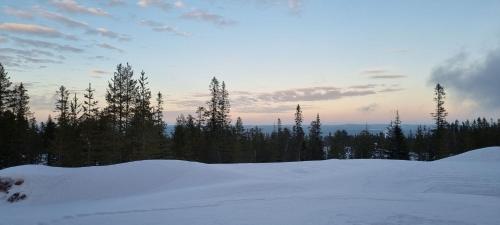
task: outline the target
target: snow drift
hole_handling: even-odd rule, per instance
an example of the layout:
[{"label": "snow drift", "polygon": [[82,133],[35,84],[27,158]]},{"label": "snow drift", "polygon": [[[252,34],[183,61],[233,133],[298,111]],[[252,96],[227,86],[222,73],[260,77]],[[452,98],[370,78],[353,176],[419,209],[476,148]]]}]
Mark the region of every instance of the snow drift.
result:
[{"label": "snow drift", "polygon": [[31,224],[190,224],[495,224],[500,224],[500,147],[490,147],[469,152],[435,162],[418,162],[391,160],[333,160],[283,163],[247,164],[226,164],[210,165],[198,163],[170,160],[141,161],[109,166],[78,168],[58,168],[32,165],[9,168],[0,171],[0,177],[9,177],[25,180],[23,185],[13,186],[11,192],[22,192],[28,196],[24,201],[9,204],[0,192],[0,225]]}]

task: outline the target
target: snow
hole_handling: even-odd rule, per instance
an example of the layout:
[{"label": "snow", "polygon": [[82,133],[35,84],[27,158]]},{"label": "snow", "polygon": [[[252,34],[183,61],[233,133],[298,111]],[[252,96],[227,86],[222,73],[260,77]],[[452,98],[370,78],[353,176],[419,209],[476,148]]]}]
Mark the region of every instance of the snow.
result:
[{"label": "snow", "polygon": [[248,164],[224,164],[210,165],[192,162],[168,160],[141,161],[109,166],[77,168],[58,168],[32,165],[9,168],[0,171],[0,176],[23,178],[26,182],[20,186],[14,186],[10,193],[22,192],[27,194],[28,199],[15,203],[5,202],[5,196],[0,195],[0,225],[32,224],[36,225],[79,224],[117,224],[126,225],[139,224],[201,224],[205,225],[242,224],[283,224],[292,225],[351,224],[355,225],[438,224],[456,224],[460,225],[483,224],[500,224],[500,146],[476,150],[435,162],[421,162],[390,160],[334,160],[303,162]]}]

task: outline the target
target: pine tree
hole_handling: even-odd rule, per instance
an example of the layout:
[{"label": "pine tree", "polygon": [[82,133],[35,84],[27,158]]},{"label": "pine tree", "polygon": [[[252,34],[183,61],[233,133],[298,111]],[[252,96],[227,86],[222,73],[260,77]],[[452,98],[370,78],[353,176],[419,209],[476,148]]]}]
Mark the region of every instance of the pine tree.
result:
[{"label": "pine tree", "polygon": [[446,121],[446,117],[448,114],[445,108],[444,107],[445,91],[443,86],[442,86],[438,83],[435,88],[434,92],[435,98],[434,96],[434,100],[436,103],[436,110],[434,113],[430,113],[436,122],[436,131],[439,132],[444,129],[447,123]]},{"label": "pine tree", "polygon": [[70,105],[69,118],[69,122],[72,127],[74,127],[78,126],[79,122],[79,118],[81,111],[81,104],[78,99],[76,93],[74,93],[74,95],[72,99],[71,100]]},{"label": "pine tree", "polygon": [[300,105],[297,105],[295,115],[295,123],[292,129],[293,133],[292,133],[294,140],[294,150],[293,154],[290,159],[296,161],[298,161],[303,160],[305,151],[306,150],[304,140],[304,135],[305,137],[304,131],[302,127],[302,123],[303,119],[302,112]]},{"label": "pine tree", "polygon": [[229,117],[230,109],[229,95],[224,81],[223,81],[221,86],[220,93],[218,93],[218,107],[219,119],[218,117],[219,122],[223,129],[227,129],[230,125],[231,122]]},{"label": "pine tree", "polygon": [[391,151],[391,159],[396,159],[405,160],[409,159],[407,146],[406,143],[406,139],[402,130],[401,126],[401,122],[398,111],[396,111],[396,114],[394,122],[391,122],[391,126],[389,128],[388,137],[390,144],[389,150]]},{"label": "pine tree", "polygon": [[133,71],[131,66],[127,63],[125,67],[121,64],[117,65],[116,71],[114,73],[113,77],[109,83],[108,81],[108,87],[106,95],[106,100],[108,104],[106,111],[111,117],[114,122],[115,127],[120,134],[125,134],[127,128],[128,128],[130,120],[132,119],[133,115],[134,107],[133,109],[137,88],[137,82],[133,78]]},{"label": "pine tree", "polygon": [[59,90],[56,92],[57,96],[56,105],[56,112],[58,112],[58,117],[56,117],[59,126],[64,126],[68,125],[69,117],[69,92],[66,88],[65,86],[60,86]]},{"label": "pine tree", "polygon": [[11,85],[10,79],[7,72],[5,71],[4,67],[0,62],[0,114],[6,111],[8,107],[10,99],[11,90],[9,89]]},{"label": "pine tree", "polygon": [[161,128],[162,135],[165,127],[165,123],[163,121],[163,110],[164,110],[163,106],[164,102],[162,93],[158,91],[156,101],[156,105],[154,111],[154,120],[156,125]]},{"label": "pine tree", "polygon": [[15,86],[13,91],[11,95],[10,105],[15,116],[18,121],[24,121],[27,123],[31,114],[29,107],[29,97],[27,93],[27,91],[24,87],[23,83],[19,83],[21,84]]},{"label": "pine tree", "polygon": [[310,155],[308,159],[313,160],[318,160],[325,159],[323,149],[323,143],[321,135],[321,124],[319,114],[317,114],[316,119],[317,120],[312,121],[310,126],[309,133],[309,148],[310,152],[309,153]]},{"label": "pine tree", "polygon": [[220,119],[219,121],[220,115],[219,111],[220,101],[220,91],[219,82],[216,77],[213,77],[209,86],[211,100],[207,102],[208,108],[206,111],[207,123],[207,127],[212,136],[216,134],[219,129],[220,123],[219,125]]},{"label": "pine tree", "polygon": [[98,102],[97,99],[96,101],[94,95],[95,89],[92,89],[91,84],[90,82],[89,85],[87,89],[85,89],[84,97],[84,101],[82,106],[83,110],[83,115],[84,119],[95,118],[97,115],[98,110],[97,106]]},{"label": "pine tree", "polygon": [[437,152],[432,152],[430,156],[434,159],[437,157],[444,157],[449,156],[450,152],[446,144],[445,135],[447,122],[446,121],[446,117],[448,114],[444,107],[445,91],[443,86],[438,83],[434,90],[434,100],[436,103],[436,107],[435,112],[431,114],[435,121],[436,126],[433,133],[434,135],[433,145],[433,149],[437,149]]}]

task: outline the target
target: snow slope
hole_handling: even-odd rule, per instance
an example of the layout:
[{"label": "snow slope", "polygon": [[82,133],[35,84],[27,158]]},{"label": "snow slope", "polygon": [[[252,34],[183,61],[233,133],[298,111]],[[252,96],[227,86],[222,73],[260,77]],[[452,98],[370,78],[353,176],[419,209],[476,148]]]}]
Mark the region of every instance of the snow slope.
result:
[{"label": "snow slope", "polygon": [[500,224],[500,146],[476,150],[435,162],[417,162],[390,160],[335,160],[285,163],[208,165],[199,163],[167,160],[133,162],[111,166],[76,168],[57,168],[42,166],[21,166],[0,170],[0,175],[25,179],[25,184],[13,188],[12,192],[20,191],[29,195],[26,200],[12,204],[0,198],[0,225],[32,224],[39,225],[66,224],[119,224],[124,225],[139,224],[201,224],[205,225],[216,224],[274,224],[309,224],[313,225],[330,224],[376,225],[415,224],[456,224],[460,225],[481,224]]}]

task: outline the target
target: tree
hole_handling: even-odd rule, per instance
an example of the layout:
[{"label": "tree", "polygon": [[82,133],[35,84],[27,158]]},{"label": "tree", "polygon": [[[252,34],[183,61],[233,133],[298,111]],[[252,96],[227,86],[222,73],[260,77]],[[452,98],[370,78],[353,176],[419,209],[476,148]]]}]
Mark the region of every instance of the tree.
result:
[{"label": "tree", "polygon": [[65,86],[61,85],[59,89],[56,93],[57,94],[56,107],[56,112],[58,112],[58,117],[56,117],[59,126],[64,126],[68,125],[69,117],[69,92],[66,88]]},{"label": "tree", "polygon": [[229,95],[227,89],[226,91],[226,86],[224,81],[223,81],[221,86],[220,93],[218,93],[218,115],[219,113],[218,119],[221,126],[225,129],[229,127],[231,122],[229,117],[230,109]]},{"label": "tree", "polygon": [[391,122],[391,124],[388,129],[389,149],[391,152],[391,159],[396,159],[405,160],[409,159],[407,146],[406,143],[406,139],[402,130],[401,125],[401,121],[399,115],[399,113],[396,109],[396,114],[394,122]]},{"label": "tree", "polygon": [[434,90],[434,100],[436,103],[436,107],[435,112],[431,114],[435,121],[436,126],[434,130],[434,139],[433,143],[434,149],[437,149],[437,152],[432,152],[431,155],[432,158],[439,157],[446,157],[451,153],[446,145],[444,138],[445,136],[447,122],[446,121],[446,117],[448,114],[444,107],[445,91],[443,86],[438,83]]},{"label": "tree", "polygon": [[23,121],[27,123],[31,114],[29,107],[29,97],[27,93],[27,91],[24,87],[23,83],[19,83],[21,84],[15,86],[13,91],[11,95],[10,105],[15,116],[18,121]]},{"label": "tree", "polygon": [[81,104],[78,99],[76,95],[76,93],[75,92],[70,104],[69,121],[70,125],[74,127],[78,126],[79,122],[79,116],[81,112]]},{"label": "tree", "polygon": [[11,90],[9,89],[12,83],[10,81],[10,77],[9,79],[8,74],[5,70],[4,67],[0,62],[0,114],[5,111],[6,111],[9,104],[10,98]]},{"label": "tree", "polygon": [[435,94],[434,100],[436,103],[436,107],[435,112],[431,114],[435,121],[436,127],[436,132],[438,132],[442,131],[445,127],[447,123],[446,121],[446,117],[448,114],[445,108],[444,107],[445,91],[443,86],[442,86],[438,83],[435,88],[434,91],[434,96]]},{"label": "tree", "polygon": [[219,122],[220,115],[219,111],[220,101],[220,91],[219,82],[216,77],[213,77],[209,86],[210,94],[211,99],[206,103],[208,107],[206,111],[207,123],[207,127],[212,135],[214,135],[217,131],[220,125]]},{"label": "tree", "polygon": [[294,141],[294,150],[290,159],[293,160],[298,161],[303,160],[304,155],[306,148],[305,149],[304,136],[304,131],[302,127],[302,123],[303,119],[302,112],[300,105],[297,105],[295,115],[295,123],[292,129],[292,134]]},{"label": "tree", "polygon": [[154,120],[156,125],[161,128],[162,135],[165,127],[165,123],[163,121],[163,109],[164,111],[163,104],[164,102],[162,93],[158,91],[156,101],[156,105],[154,111]]},{"label": "tree", "polygon": [[85,89],[84,97],[84,101],[82,106],[83,110],[83,115],[84,119],[95,118],[97,115],[98,110],[97,106],[98,102],[97,99],[96,101],[94,95],[95,89],[92,89],[91,84],[90,82],[89,85],[87,89]]},{"label": "tree", "polygon": [[313,122],[312,120],[309,131],[309,145],[310,155],[308,159],[313,160],[318,160],[325,159],[324,153],[323,150],[323,141],[321,135],[321,124],[319,114],[317,114],[316,118]]},{"label": "tree", "polygon": [[125,134],[126,130],[133,115],[133,107],[137,89],[137,82],[133,78],[133,71],[131,66],[127,63],[125,66],[118,64],[113,76],[110,82],[108,82],[108,87],[106,95],[106,100],[108,104],[106,111],[111,117],[114,122],[115,127],[120,134]]}]

